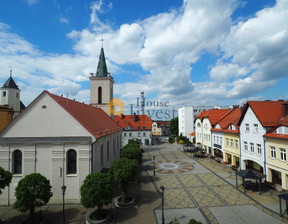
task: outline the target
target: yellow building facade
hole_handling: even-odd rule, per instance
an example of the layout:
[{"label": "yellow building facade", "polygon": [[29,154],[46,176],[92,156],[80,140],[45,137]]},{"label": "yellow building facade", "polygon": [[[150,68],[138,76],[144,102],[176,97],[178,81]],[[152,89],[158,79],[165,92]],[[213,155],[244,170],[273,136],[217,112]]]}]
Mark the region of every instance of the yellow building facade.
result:
[{"label": "yellow building facade", "polygon": [[155,136],[162,136],[162,130],[160,126],[159,128],[157,122],[153,122],[152,125],[152,135]]},{"label": "yellow building facade", "polygon": [[267,175],[267,180],[268,182],[272,182],[277,184],[280,185],[283,190],[288,190],[288,172],[287,157],[288,143],[288,139],[273,138],[267,137],[266,138],[266,150],[267,154],[266,156]]},{"label": "yellow building facade", "polygon": [[224,131],[224,150],[223,159],[224,163],[231,164],[232,166],[239,167],[240,155],[240,140],[239,133],[225,133]]}]

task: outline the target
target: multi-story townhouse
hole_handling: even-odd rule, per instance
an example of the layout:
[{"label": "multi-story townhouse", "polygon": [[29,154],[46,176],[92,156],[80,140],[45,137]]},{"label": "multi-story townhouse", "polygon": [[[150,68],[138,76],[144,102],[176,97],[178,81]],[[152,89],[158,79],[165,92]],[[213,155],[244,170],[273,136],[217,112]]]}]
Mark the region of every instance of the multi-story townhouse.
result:
[{"label": "multi-story townhouse", "polygon": [[269,129],[276,126],[278,122],[282,115],[282,104],[288,101],[248,101],[245,106],[242,114],[240,119],[238,123],[240,132],[240,136],[241,156],[240,165],[241,169],[254,169],[262,172],[267,175],[266,155],[267,153],[265,147],[264,136]]},{"label": "multi-story townhouse", "polygon": [[241,115],[241,108],[234,107],[224,118],[219,121],[211,131],[212,135],[212,155],[223,159],[223,162],[227,164],[231,164],[232,166],[239,167],[240,155],[240,147],[239,132],[239,128],[237,125]]},{"label": "multi-story townhouse", "polygon": [[283,112],[282,117],[274,128],[270,129],[267,134],[264,135],[265,139],[266,153],[267,179],[267,181],[280,185],[283,190],[288,190],[288,170],[287,163],[288,141],[288,104],[283,104],[282,112]]},{"label": "multi-story townhouse", "polygon": [[212,110],[202,112],[195,118],[196,134],[196,142],[198,146],[202,147],[207,154],[212,154],[211,145],[211,129],[214,128],[218,121],[226,115],[232,109],[210,109]]},{"label": "multi-story townhouse", "polygon": [[220,108],[219,106],[186,106],[178,109],[178,122],[179,136],[182,132],[182,135],[188,137],[192,143],[194,139],[194,135],[189,135],[194,132],[195,132],[195,128],[194,121],[196,116],[203,111],[209,110],[215,108],[221,109]]},{"label": "multi-story townhouse", "polygon": [[152,124],[152,136],[156,136],[157,137],[162,136],[162,131],[161,127],[159,127],[158,123],[154,121]]},{"label": "multi-story townhouse", "polygon": [[146,115],[135,115],[137,114],[131,115],[125,115],[121,114],[123,115],[118,115],[114,116],[114,120],[115,120],[117,124],[123,128],[122,139],[122,147],[129,143],[129,140],[137,140],[144,145],[151,145],[152,141],[151,135],[152,127],[152,120]]},{"label": "multi-story townhouse", "polygon": [[207,116],[207,115],[209,111],[203,111],[195,117],[195,122],[194,120],[195,126],[195,132],[196,142],[197,146],[203,148],[203,128],[202,121],[203,117]]}]

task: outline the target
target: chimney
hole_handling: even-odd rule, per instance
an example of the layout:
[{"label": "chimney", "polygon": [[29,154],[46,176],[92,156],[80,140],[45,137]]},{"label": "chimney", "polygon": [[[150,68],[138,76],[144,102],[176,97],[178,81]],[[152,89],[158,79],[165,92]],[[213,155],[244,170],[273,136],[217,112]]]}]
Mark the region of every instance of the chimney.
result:
[{"label": "chimney", "polygon": [[288,103],[282,103],[282,116],[285,117],[288,115]]},{"label": "chimney", "polygon": [[121,115],[121,119],[124,119],[124,116],[122,112]]},{"label": "chimney", "polygon": [[134,122],[137,122],[137,116],[135,112],[133,115],[133,118]]}]

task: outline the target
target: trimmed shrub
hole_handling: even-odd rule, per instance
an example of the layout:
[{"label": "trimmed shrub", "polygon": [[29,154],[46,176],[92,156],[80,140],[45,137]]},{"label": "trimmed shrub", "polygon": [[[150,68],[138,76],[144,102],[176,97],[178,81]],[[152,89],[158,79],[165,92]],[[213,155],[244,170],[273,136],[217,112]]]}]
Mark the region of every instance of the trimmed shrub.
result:
[{"label": "trimmed shrub", "polygon": [[113,191],[112,186],[110,175],[103,173],[98,172],[96,173],[92,173],[86,176],[86,177],[80,189],[81,197],[81,204],[86,208],[93,208],[97,206],[97,210],[96,212],[91,214],[90,218],[93,219],[104,219],[106,214],[103,211],[103,206],[108,204],[112,202],[113,195]]},{"label": "trimmed shrub", "polygon": [[122,158],[133,159],[137,160],[139,165],[142,163],[142,153],[140,149],[131,145],[130,147],[125,147],[123,151],[122,152]]},{"label": "trimmed shrub", "polygon": [[134,180],[137,175],[138,175],[139,169],[138,161],[136,160],[132,160],[125,158],[121,158],[121,159],[114,161],[109,171],[109,175],[111,175],[111,178],[117,183],[121,190],[121,201],[125,204],[128,200],[128,185],[130,181]]}]

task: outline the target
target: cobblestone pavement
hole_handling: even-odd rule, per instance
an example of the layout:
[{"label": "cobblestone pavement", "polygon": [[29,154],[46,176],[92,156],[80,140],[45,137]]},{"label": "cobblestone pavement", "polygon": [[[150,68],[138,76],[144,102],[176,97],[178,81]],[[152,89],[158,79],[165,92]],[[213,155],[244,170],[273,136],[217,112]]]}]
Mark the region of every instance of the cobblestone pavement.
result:
[{"label": "cobblestone pavement", "polygon": [[[175,144],[171,145],[166,144],[155,147],[152,146],[145,149],[144,158],[146,162],[149,175],[151,176],[157,190],[161,193],[160,186],[165,186],[164,195],[165,200],[164,205],[164,214],[166,221],[170,221],[176,217],[182,223],[188,223],[190,218],[194,218],[203,223],[288,223],[286,218],[281,218],[278,213],[266,207],[265,204],[269,205],[273,204],[274,208],[279,209],[279,203],[275,197],[271,197],[272,193],[265,193],[270,196],[260,195],[257,193],[248,191],[247,194],[241,192],[242,188],[237,189],[234,185],[235,181],[235,175],[232,169],[209,158],[197,159],[191,158],[189,154],[186,154],[181,151],[181,147]],[[174,167],[169,164],[174,162],[181,165],[181,162],[190,163],[189,170],[183,170],[183,167]],[[159,223],[162,217],[161,212],[161,205],[154,211]],[[155,158],[155,177],[154,174],[154,166],[153,155]],[[167,172],[163,171],[166,163],[167,165]]]}]

